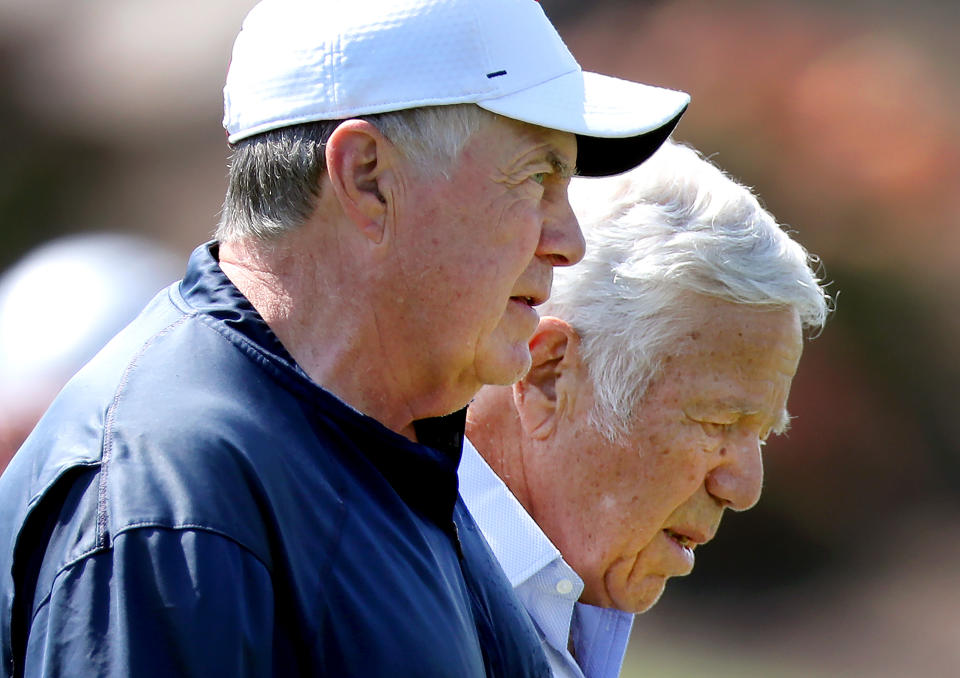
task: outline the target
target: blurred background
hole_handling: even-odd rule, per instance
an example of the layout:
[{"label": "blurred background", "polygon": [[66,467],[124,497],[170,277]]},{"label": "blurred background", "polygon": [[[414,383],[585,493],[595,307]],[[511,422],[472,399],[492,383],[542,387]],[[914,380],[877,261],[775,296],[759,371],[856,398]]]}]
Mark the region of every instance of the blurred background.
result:
[{"label": "blurred background", "polygon": [[[960,297],[960,46],[960,2],[858,0],[541,1],[584,68],[691,92],[694,101],[674,136],[695,146],[760,194],[768,207],[823,264],[838,306],[823,335],[809,343],[791,394],[792,430],[766,447],[767,482],[757,509],[727,518],[717,540],[700,550],[694,574],[671,582],[660,604],[637,619],[624,677],[781,676],[935,677],[960,675]],[[0,271],[7,270],[35,247],[63,236],[103,231],[141,237],[182,259],[213,232],[224,188],[226,143],[220,124],[222,83],[233,38],[253,0],[83,2],[0,0]]]}]

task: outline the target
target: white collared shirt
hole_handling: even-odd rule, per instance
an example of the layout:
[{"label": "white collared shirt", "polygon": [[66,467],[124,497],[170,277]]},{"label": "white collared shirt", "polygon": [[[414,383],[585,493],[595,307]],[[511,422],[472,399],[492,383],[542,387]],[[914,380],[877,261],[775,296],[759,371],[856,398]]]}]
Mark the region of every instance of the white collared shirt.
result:
[{"label": "white collared shirt", "polygon": [[[497,558],[518,597],[530,615],[538,631],[554,675],[561,678],[616,678],[620,672],[634,616],[630,613],[578,603],[583,587],[582,581],[503,482],[482,458],[469,440],[465,440],[459,471],[460,493],[466,505]],[[567,650],[571,637],[577,660]]]}]

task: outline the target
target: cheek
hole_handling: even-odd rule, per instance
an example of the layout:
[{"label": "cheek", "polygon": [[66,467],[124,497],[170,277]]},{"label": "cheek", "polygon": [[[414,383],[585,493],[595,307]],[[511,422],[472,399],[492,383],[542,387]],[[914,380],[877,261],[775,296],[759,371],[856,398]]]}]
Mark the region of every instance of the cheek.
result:
[{"label": "cheek", "polygon": [[[663,463],[660,459],[642,456],[634,450],[623,448],[608,449],[602,454],[596,453],[602,446],[590,447],[588,442],[582,456],[556,471],[564,477],[561,482],[565,489],[562,493],[570,504],[569,521],[582,532],[581,539],[586,546],[585,550],[596,559],[606,559],[617,556],[620,550],[636,548],[638,541],[649,539],[651,519],[659,513],[664,502],[657,485],[665,474],[661,470]],[[555,494],[554,499],[564,498]]]},{"label": "cheek", "polygon": [[494,218],[491,211],[471,220],[471,226],[459,237],[455,246],[457,254],[454,262],[459,270],[459,276],[468,281],[471,293],[481,298],[505,300],[504,293],[508,296],[519,279],[534,260],[540,239],[540,225],[534,211],[516,202]]},{"label": "cheek", "polygon": [[656,514],[666,516],[695,493],[704,482],[711,457],[711,451],[694,441],[676,441],[671,448],[659,451],[656,456],[656,463],[650,465],[645,482],[651,496],[656,497],[659,504]]},{"label": "cheek", "polygon": [[710,453],[696,436],[685,436],[679,433],[666,434],[655,432],[636,441],[636,447],[630,452],[624,451],[619,462],[599,484],[605,486],[607,493],[616,497],[621,521],[632,526],[635,547],[656,535],[671,514],[703,485],[711,457]]},{"label": "cheek", "polygon": [[527,249],[532,253],[536,247],[540,237],[540,232],[543,216],[540,207],[540,200],[533,197],[521,195],[508,195],[490,213],[498,215],[497,226],[494,230],[500,243],[505,245],[510,244]]}]

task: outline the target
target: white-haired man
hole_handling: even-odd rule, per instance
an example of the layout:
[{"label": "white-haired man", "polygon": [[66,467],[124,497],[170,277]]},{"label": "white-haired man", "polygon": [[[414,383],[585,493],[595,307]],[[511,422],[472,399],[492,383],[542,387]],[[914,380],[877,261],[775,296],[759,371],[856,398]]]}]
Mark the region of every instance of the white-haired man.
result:
[{"label": "white-haired man", "polygon": [[0,642],[3,671],[17,675],[162,676],[541,676],[549,671],[534,630],[458,497],[456,475],[466,404],[483,383],[512,383],[530,366],[528,343],[551,285],[552,268],[580,260],[584,241],[565,195],[573,171],[603,176],[637,165],[659,146],[687,105],[687,95],[582,72],[534,0],[264,0],[250,11],[235,42],[224,92],[225,124],[234,152],[218,240],[195,249],[183,280],[163,293],[65,388],[0,479]]},{"label": "white-haired man", "polygon": [[532,368],[515,386],[485,386],[468,409],[468,441],[460,471],[462,495],[538,628],[555,675],[597,678],[618,675],[634,615],[656,603],[668,577],[690,573],[696,546],[714,537],[724,509],[747,510],[759,499],[762,477],[761,448],[769,435],[782,432],[788,424],[787,397],[801,355],[803,330],[820,330],[828,313],[828,299],[806,251],[783,231],[750,192],[688,148],[668,142],[648,162],[629,173],[608,179],[575,179],[570,195],[587,240],[587,256],[568,276],[558,271],[552,296],[531,342]]}]

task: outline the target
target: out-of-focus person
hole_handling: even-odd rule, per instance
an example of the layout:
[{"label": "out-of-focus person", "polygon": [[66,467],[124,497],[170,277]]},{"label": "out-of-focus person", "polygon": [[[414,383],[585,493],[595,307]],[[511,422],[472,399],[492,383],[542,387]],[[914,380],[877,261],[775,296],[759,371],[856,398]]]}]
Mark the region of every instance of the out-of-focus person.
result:
[{"label": "out-of-focus person", "polygon": [[468,440],[460,469],[461,494],[538,628],[555,676],[609,677],[619,674],[634,615],[657,602],[669,577],[687,575],[694,566],[694,549],[714,537],[725,509],[748,510],[761,496],[763,444],[788,428],[787,397],[801,356],[803,331],[819,332],[829,312],[829,299],[818,277],[817,262],[761,207],[754,195],[690,148],[668,141],[647,163],[619,177],[573,180],[570,200],[583,226],[588,252],[578,267],[557,273],[554,290],[531,342],[532,368],[515,386],[485,386],[468,409]]},{"label": "out-of-focus person", "polygon": [[108,340],[137,315],[148,300],[182,274],[180,258],[162,244],[142,236],[114,233],[84,233],[59,238],[37,246],[0,275],[0,474],[59,390]]},{"label": "out-of-focus person", "polygon": [[584,242],[566,195],[571,174],[608,175],[640,164],[664,141],[688,103],[685,94],[583,72],[534,0],[263,0],[250,11],[235,42],[224,92],[224,124],[232,147],[227,193],[215,240],[195,249],[183,280],[167,289],[63,390],[0,479],[0,640],[3,665],[28,676],[415,676],[462,678],[545,676],[550,672],[534,628],[458,496],[456,470],[461,452],[465,406],[483,383],[511,384],[527,370],[538,305],[549,295],[553,268],[578,262]]}]

